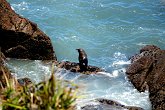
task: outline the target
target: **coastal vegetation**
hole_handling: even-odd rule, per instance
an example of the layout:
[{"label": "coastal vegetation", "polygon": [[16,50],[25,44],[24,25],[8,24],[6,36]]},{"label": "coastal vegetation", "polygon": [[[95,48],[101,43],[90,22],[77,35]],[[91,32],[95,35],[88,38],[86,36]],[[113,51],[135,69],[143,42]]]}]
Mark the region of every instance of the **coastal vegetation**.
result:
[{"label": "coastal vegetation", "polygon": [[[94,94],[99,97],[110,98],[127,103],[127,105],[136,105],[142,107],[134,110],[143,110],[142,108],[149,110],[165,110],[165,50],[159,49],[164,47],[164,17],[164,5],[159,1],[125,1],[93,1],[95,2],[80,1],[58,2],[54,1],[52,2],[41,0],[40,3],[29,0],[28,2],[24,0],[22,1],[17,0],[12,2],[11,3],[13,7],[11,7],[7,0],[0,0],[0,33],[1,37],[0,44],[0,110],[73,110],[75,107],[75,102],[77,98],[76,92],[78,88],[68,82],[59,80],[54,76],[56,73],[53,68],[50,79],[37,84],[32,83],[28,84],[24,83],[23,85],[13,76],[5,64],[5,57],[17,59],[38,60],[44,61],[49,60],[56,62],[56,65],[69,71],[69,72],[86,74],[84,76],[76,79],[81,82],[83,79],[84,85],[91,88],[87,90],[88,95],[96,98]],[[89,53],[90,63],[101,67],[99,67],[88,65],[87,71],[81,71],[80,64],[75,62],[67,61],[62,61],[68,59],[74,61],[75,52],[72,49],[77,47],[86,48]],[[102,106],[103,105],[110,107],[114,105],[118,107],[131,109],[129,107],[108,99],[93,99],[96,101]],[[89,109],[90,106],[96,109],[97,106],[93,105],[86,105],[81,107],[82,110]],[[37,24],[19,15],[15,11],[20,12],[22,16],[30,17],[31,20],[38,21]],[[44,31],[51,35],[51,40],[37,25],[43,26]],[[129,63],[127,57],[139,50],[140,49],[139,53],[132,56]],[[57,51],[60,57],[57,60],[56,53]],[[101,69],[102,66],[105,70],[105,72]],[[20,73],[25,76],[24,72]],[[48,16],[44,16],[46,12]],[[141,46],[145,46],[141,50]],[[98,72],[104,74],[97,74]],[[39,68],[33,68],[39,70]],[[98,75],[100,77],[94,77]]]},{"label": "coastal vegetation", "polygon": [[[76,86],[75,86],[72,84],[63,84],[65,83],[61,81],[56,79],[54,75],[54,69],[52,69],[52,73],[50,78],[49,79],[49,80],[42,82],[38,84],[33,84],[33,83],[26,85],[22,86],[19,84],[18,83],[16,79],[14,78],[9,79],[5,74],[5,71],[4,73],[3,68],[1,68],[3,72],[4,78],[5,76],[6,87],[3,86],[1,80],[0,83],[1,88],[0,93],[0,100],[1,98],[0,105],[0,110],[44,110],[72,110],[75,108],[76,94]],[[52,68],[54,66],[53,64]]]}]

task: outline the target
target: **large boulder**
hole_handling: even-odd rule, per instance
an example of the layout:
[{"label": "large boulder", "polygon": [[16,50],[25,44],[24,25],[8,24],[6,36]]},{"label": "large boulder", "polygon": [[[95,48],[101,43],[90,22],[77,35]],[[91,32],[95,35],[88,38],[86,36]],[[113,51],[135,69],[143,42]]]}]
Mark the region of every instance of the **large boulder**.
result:
[{"label": "large boulder", "polygon": [[52,45],[49,37],[40,30],[37,26],[38,25],[34,23],[27,19],[20,16],[14,12],[10,6],[10,4],[5,0],[0,0],[0,43],[1,51],[4,53],[6,57],[23,59],[42,60],[56,60],[56,55],[55,57],[53,47]]},{"label": "large boulder", "polygon": [[162,50],[156,46],[152,45],[147,45],[140,50],[140,53],[132,57],[131,60],[132,64],[127,67],[126,73],[128,77],[138,91],[142,92],[146,90],[149,90],[149,97],[152,105],[152,109],[155,110],[164,110],[165,108],[165,50]]}]

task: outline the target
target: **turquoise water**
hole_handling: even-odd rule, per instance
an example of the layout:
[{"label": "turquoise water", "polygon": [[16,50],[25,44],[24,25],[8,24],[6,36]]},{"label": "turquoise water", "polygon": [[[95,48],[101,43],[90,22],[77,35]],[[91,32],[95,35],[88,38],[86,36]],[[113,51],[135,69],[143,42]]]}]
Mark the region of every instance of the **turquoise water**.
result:
[{"label": "turquoise water", "polygon": [[[85,85],[87,88],[86,92],[91,95],[91,98],[98,97],[104,97],[117,100],[128,105],[132,104],[135,105],[140,106],[148,110],[150,109],[150,105],[148,99],[148,93],[144,93],[140,94],[136,91],[128,81],[126,77],[124,72],[126,67],[129,63],[128,58],[138,52],[140,48],[148,44],[153,44],[158,46],[163,49],[165,49],[165,0],[20,0],[8,0],[11,4],[14,10],[21,15],[25,17],[38,24],[39,27],[50,37],[54,47],[58,60],[67,60],[71,61],[78,62],[77,58],[78,54],[75,48],[83,48],[86,52],[88,54],[89,64],[92,65],[98,66],[105,69],[108,73],[102,73],[106,76],[92,76],[94,75],[86,76],[82,76],[86,78],[79,78],[79,76],[73,75],[68,76],[68,74],[62,77],[66,79],[73,80],[78,83],[84,82],[90,80],[90,84]],[[21,76],[20,68],[22,68],[19,62],[29,64],[29,62],[19,61],[12,61],[11,64],[13,68],[18,68],[14,70]],[[29,73],[29,71],[35,71],[34,69],[30,70],[30,68],[24,75]],[[47,68],[41,65],[35,67],[42,67]],[[30,63],[36,64],[36,61]],[[37,74],[34,72],[34,76],[37,76]],[[63,72],[62,75],[68,72]],[[37,66],[39,64],[37,60]],[[16,62],[17,64],[12,63]],[[138,98],[138,100],[134,100]]]}]

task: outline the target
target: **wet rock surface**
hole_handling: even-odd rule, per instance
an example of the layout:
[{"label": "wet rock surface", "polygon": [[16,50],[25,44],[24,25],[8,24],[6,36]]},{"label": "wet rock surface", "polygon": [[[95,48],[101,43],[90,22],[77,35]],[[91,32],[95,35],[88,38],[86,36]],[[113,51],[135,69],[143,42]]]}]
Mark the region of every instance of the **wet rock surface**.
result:
[{"label": "wet rock surface", "polygon": [[104,70],[101,69],[101,68],[94,66],[88,65],[87,70],[83,71],[80,70],[80,68],[79,63],[71,62],[67,61],[59,62],[55,61],[55,65],[60,68],[63,68],[72,72],[77,72],[85,74],[96,74],[96,73],[104,71]]},{"label": "wet rock surface", "polygon": [[161,50],[159,47],[152,45],[147,45],[140,50],[140,53],[132,57],[131,60],[132,64],[127,67],[126,73],[128,77],[132,83],[138,91],[142,92],[146,90],[149,90],[149,97],[152,105],[152,109],[155,110],[165,110],[165,50]]},{"label": "wet rock surface", "polygon": [[133,106],[127,106],[123,105],[120,103],[112,100],[106,99],[96,99],[91,101],[90,100],[89,104],[85,105],[86,106],[81,107],[81,110],[144,110],[142,108]]},{"label": "wet rock surface", "polygon": [[22,86],[24,86],[34,83],[30,80],[32,79],[26,78],[19,78],[21,79],[17,79],[18,83]]},{"label": "wet rock surface", "polygon": [[56,60],[56,56],[54,54],[53,48],[49,37],[40,30],[37,26],[38,25],[34,23],[27,19],[20,16],[14,12],[11,8],[9,2],[8,4],[6,0],[0,0],[0,44],[1,50],[5,55],[6,57],[23,59],[42,60]]}]

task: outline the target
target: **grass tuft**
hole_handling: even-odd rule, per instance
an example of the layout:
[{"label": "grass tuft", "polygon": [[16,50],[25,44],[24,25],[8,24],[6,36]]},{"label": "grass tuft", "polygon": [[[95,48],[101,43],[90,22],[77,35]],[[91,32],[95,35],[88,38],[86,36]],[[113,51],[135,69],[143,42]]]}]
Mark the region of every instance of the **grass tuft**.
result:
[{"label": "grass tuft", "polygon": [[[67,85],[62,83],[62,81],[56,79],[54,75],[55,71],[54,69],[54,65],[52,65],[52,71],[51,76],[48,81],[45,81],[38,84],[32,84],[24,86],[17,85],[19,84],[13,79],[8,79],[3,70],[3,74],[5,78],[6,84],[8,86],[4,87],[1,87],[0,94],[0,100],[1,98],[0,105],[1,105],[0,110],[2,109],[3,110],[72,110],[75,108],[76,94],[76,87],[72,87],[68,86]],[[1,81],[0,84],[2,83]]]}]

